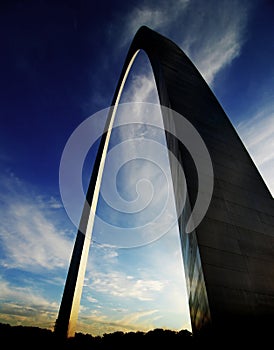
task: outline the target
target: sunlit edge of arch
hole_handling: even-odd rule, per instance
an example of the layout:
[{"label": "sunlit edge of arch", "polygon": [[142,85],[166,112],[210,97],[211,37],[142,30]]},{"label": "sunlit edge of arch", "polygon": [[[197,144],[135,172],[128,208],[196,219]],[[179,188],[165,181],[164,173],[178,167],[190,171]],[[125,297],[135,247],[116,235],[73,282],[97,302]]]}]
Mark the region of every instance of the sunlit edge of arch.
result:
[{"label": "sunlit edge of arch", "polygon": [[[75,334],[79,311],[85,273],[88,259],[90,244],[95,218],[95,214],[98,202],[104,167],[113,125],[115,118],[116,113],[119,103],[124,86],[134,61],[140,50],[141,49],[136,50],[131,59],[123,76],[116,99],[115,103],[110,110],[108,118],[109,122],[107,126],[107,132],[99,167],[95,185],[91,204],[89,210],[89,214],[87,224],[85,230],[85,237],[79,267],[76,284],[75,287],[75,291],[71,309],[69,325],[68,330],[68,337],[73,337]],[[80,227],[83,227],[83,220],[86,220],[86,216],[82,215],[80,225]],[[84,206],[90,206],[86,199]]]},{"label": "sunlit edge of arch", "polygon": [[[131,59],[123,76],[123,78],[117,95],[116,100],[112,108],[110,109],[108,119],[109,121],[107,126],[107,132],[103,150],[97,176],[96,183],[94,190],[92,201],[90,208],[90,213],[93,215],[89,215],[89,221],[92,220],[92,221],[88,223],[86,231],[86,239],[91,241],[92,234],[92,230],[94,223],[95,216],[100,190],[106,158],[113,126],[117,110],[123,89],[129,73],[134,62],[140,50],[139,48],[134,54]],[[87,236],[87,231],[89,233]]]}]

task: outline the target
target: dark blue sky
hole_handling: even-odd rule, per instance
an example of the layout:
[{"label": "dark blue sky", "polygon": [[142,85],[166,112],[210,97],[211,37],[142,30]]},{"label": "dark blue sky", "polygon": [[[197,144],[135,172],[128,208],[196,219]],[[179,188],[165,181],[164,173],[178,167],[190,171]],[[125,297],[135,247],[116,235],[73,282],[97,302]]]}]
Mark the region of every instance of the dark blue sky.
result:
[{"label": "dark blue sky", "polygon": [[[12,160],[10,165],[13,171],[31,182],[35,178],[40,180],[44,186],[50,185],[55,186],[55,176],[64,144],[74,128],[84,119],[98,110],[109,106],[129,43],[130,32],[127,45],[122,45],[119,36],[126,36],[122,31],[126,27],[125,18],[134,7],[142,8],[143,3],[138,1],[124,2],[58,1],[3,1],[1,7],[1,55],[0,59],[1,75],[0,95],[1,111],[1,151]],[[250,15],[246,21],[243,44],[244,49],[234,63],[216,74],[214,91],[233,122],[237,123],[255,110],[250,101],[257,99],[268,105],[273,97],[273,89],[266,91],[261,88],[273,84],[274,14],[273,3],[269,1],[250,1],[248,6],[253,8]],[[170,39],[183,38],[184,26],[177,20],[173,29],[159,29],[164,35],[166,30],[171,33]],[[157,4],[152,2],[143,2],[157,9]],[[177,30],[179,23],[182,34]],[[193,52],[194,63],[196,53]]]},{"label": "dark blue sky", "polygon": [[[0,190],[1,223],[0,228],[0,297],[0,322],[34,324],[49,327],[53,325],[59,304],[75,232],[63,208],[59,191],[59,164],[64,147],[73,130],[89,116],[110,105],[125,57],[133,36],[141,25],[146,25],[168,37],[181,47],[192,60],[213,90],[253,158],[272,194],[274,189],[274,2],[269,0],[239,1],[222,0],[120,1],[4,1],[0,3]],[[150,248],[122,252],[105,247],[95,246],[87,277],[90,282],[83,294],[83,316],[89,317],[87,322],[82,321],[82,329],[91,330],[95,333],[116,329],[147,329],[154,326],[188,327],[187,307],[182,305],[184,316],[178,316],[176,309],[182,285],[174,282],[182,272],[178,267],[178,246],[164,238],[165,253],[160,241]],[[148,100],[152,92],[153,82],[149,69],[136,65],[136,71],[129,78],[127,100]],[[159,311],[159,299],[164,301]],[[170,262],[160,268],[162,261]],[[168,253],[177,257],[173,261]],[[170,276],[173,270],[173,281]]]}]

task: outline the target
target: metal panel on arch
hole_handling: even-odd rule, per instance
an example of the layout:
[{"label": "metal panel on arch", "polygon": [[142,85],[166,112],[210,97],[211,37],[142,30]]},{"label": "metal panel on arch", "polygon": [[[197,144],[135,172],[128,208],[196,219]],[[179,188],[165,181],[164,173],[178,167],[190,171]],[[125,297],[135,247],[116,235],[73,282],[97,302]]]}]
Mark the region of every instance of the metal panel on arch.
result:
[{"label": "metal panel on arch", "polygon": [[[167,134],[167,145],[181,162],[187,181],[189,204],[179,218],[179,224],[189,300],[192,327],[194,332],[210,327],[221,329],[246,325],[267,326],[274,316],[274,205],[272,196],[230,121],[214,95],[194,65],[178,46],[168,39],[146,27],[141,27],[135,36],[128,53],[113,100],[113,106],[116,102],[128,67],[137,50],[142,49],[146,52],[152,65],[161,105],[168,107],[182,115],[191,122],[203,139],[211,156],[214,173],[214,185],[213,196],[208,211],[199,226],[190,234],[185,233],[185,223],[197,196],[198,187],[196,170],[190,156],[183,145]],[[175,166],[171,158],[170,163],[175,195],[180,193],[181,179],[177,178]],[[97,178],[96,165],[92,175],[91,182]],[[100,161],[101,156],[99,147],[96,163]],[[81,251],[81,245],[75,245],[75,250]],[[176,120],[173,126],[176,134]]]}]

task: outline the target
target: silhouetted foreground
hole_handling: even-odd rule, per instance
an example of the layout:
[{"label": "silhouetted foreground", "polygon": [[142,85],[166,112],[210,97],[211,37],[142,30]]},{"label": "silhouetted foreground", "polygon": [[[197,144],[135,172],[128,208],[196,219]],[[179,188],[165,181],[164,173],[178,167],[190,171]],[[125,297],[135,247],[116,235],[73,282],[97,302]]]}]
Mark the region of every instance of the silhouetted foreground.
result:
[{"label": "silhouetted foreground", "polygon": [[56,337],[54,333],[50,330],[44,329],[38,327],[16,326],[11,326],[8,324],[0,324],[0,331],[1,349],[9,349],[19,345],[20,348],[33,349],[77,349],[86,350],[84,349],[97,350],[128,349],[140,347],[144,348],[153,347],[157,344],[170,347],[173,343],[174,345],[179,341],[184,345],[189,345],[193,343],[192,334],[186,330],[175,332],[170,330],[156,329],[145,333],[143,332],[131,332],[127,333],[119,332],[109,333],[102,336],[93,336],[89,334],[76,333],[75,337],[62,341]]},{"label": "silhouetted foreground", "polygon": [[[144,349],[154,349],[155,347],[173,349],[173,347],[180,345],[182,348],[190,346],[195,349],[199,349],[207,347],[212,349],[229,346],[240,346],[244,348],[248,345],[255,345],[252,332],[243,338],[239,338],[239,333],[236,337],[234,332],[226,332],[226,336],[216,337],[193,337],[191,333],[187,330],[175,331],[159,329],[155,329],[147,332],[130,332],[126,333],[120,332],[109,333],[102,336],[93,336],[89,334],[76,333],[75,337],[64,340],[58,339],[54,333],[50,330],[37,327],[17,326],[12,326],[0,323],[0,333],[1,349],[25,348],[29,350],[33,349],[68,350],[72,350],[76,349],[83,350],[107,350]],[[265,334],[257,334],[256,339],[260,345],[265,344],[266,337],[270,340]]]}]

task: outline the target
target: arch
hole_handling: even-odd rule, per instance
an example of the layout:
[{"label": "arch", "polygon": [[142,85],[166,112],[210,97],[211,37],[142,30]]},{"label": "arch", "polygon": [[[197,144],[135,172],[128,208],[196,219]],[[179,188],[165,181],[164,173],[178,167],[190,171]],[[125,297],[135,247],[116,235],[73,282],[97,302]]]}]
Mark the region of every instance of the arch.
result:
[{"label": "arch", "polygon": [[[131,67],[140,49],[144,50],[148,57],[152,67],[161,106],[172,108],[174,103],[172,103],[168,89],[169,79],[173,76],[176,81],[176,69],[172,69],[171,58],[182,55],[187,59],[180,49],[173,43],[147,27],[143,26],[137,32],[128,51],[112,101],[112,106],[107,119],[104,132],[101,139],[94,165],[86,197],[86,202],[83,209],[83,213],[81,218],[65,286],[58,316],[55,326],[55,332],[63,337],[68,336],[73,336],[75,332],[75,328],[79,309],[84,277],[89,249],[89,241],[84,233],[94,224],[89,222],[90,206],[96,208],[98,198],[94,194],[99,191],[95,189],[100,187],[100,181],[98,184],[98,176],[101,167],[101,173],[104,166],[104,160],[103,153],[107,151],[111,130],[114,120],[116,111],[124,85]],[[179,146],[176,139],[170,135],[166,135],[167,144],[180,160]],[[203,306],[207,311],[204,313],[209,321],[209,311],[206,294],[205,292]],[[196,243],[195,256],[196,261],[200,261],[197,244]],[[193,284],[188,280],[188,292],[193,288]],[[176,126],[169,126],[167,130],[175,130]],[[198,269],[202,275],[201,263],[199,264]],[[192,241],[196,241],[193,231]],[[174,175],[173,183],[178,180]],[[171,173],[177,171],[171,167]],[[198,290],[196,286],[193,290]],[[180,185],[176,184],[175,188]]]},{"label": "arch", "polygon": [[[194,333],[212,326],[223,330],[232,323],[241,327],[244,323],[258,327],[262,322],[262,316],[274,314],[274,269],[270,270],[273,281],[258,285],[257,280],[264,269],[264,253],[255,261],[253,256],[256,243],[247,238],[248,232],[262,240],[266,246],[271,246],[272,262],[274,267],[274,247],[272,233],[274,228],[273,201],[269,192],[241,141],[218,101],[194,65],[178,46],[168,39],[146,27],[141,27],[136,34],[129,49],[112,101],[113,110],[109,114],[104,133],[102,136],[86,196],[87,203],[84,207],[80,225],[77,235],[59,312],[54,331],[62,336],[73,335],[73,326],[77,319],[89,242],[83,232],[92,226],[89,222],[90,207],[98,205],[94,193],[98,193],[100,186],[97,175],[102,171],[104,161],[102,155],[106,152],[114,116],[128,72],[139,50],[144,50],[150,61],[154,75],[161,105],[175,111],[190,121],[200,134],[206,145],[212,158],[215,180],[213,195],[208,212],[199,226],[189,234],[185,234],[186,220],[194,206],[198,195],[199,178],[190,156],[184,146],[166,132],[167,145],[182,165],[186,176],[188,196],[188,203],[178,221],[181,238],[192,326]],[[171,172],[175,194],[180,191],[180,180],[176,176],[176,170],[171,162]],[[173,128],[175,134],[180,126],[174,118],[164,119],[164,124],[168,119],[173,123],[168,129]],[[252,268],[246,268],[246,258],[253,262]],[[264,217],[264,224],[260,225],[258,218]],[[256,204],[256,198],[260,198],[260,209]],[[258,307],[258,297],[261,301]]]}]

